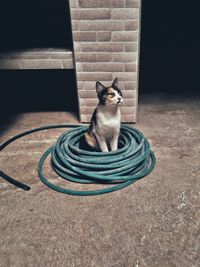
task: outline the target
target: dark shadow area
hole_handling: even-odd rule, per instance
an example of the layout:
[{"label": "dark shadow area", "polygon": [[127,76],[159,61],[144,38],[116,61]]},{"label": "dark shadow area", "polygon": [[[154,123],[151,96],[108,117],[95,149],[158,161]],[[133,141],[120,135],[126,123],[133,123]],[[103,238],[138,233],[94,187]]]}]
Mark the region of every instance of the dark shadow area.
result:
[{"label": "dark shadow area", "polygon": [[0,114],[12,114],[17,112],[44,111],[70,111],[77,112],[78,105],[77,102],[77,96],[75,78],[75,74],[74,70],[22,70],[14,71],[8,70],[10,71],[0,71],[0,85],[1,91],[0,110]]},{"label": "dark shadow area", "polygon": [[139,94],[144,93],[150,93],[154,91],[179,93],[186,92],[194,92],[194,96],[199,89],[200,85],[199,72],[200,52],[200,39],[199,28],[200,22],[199,9],[199,5],[198,1],[194,1],[190,4],[186,1],[162,1],[157,0],[153,1],[143,1],[142,8],[141,35],[140,64],[140,79]]},{"label": "dark shadow area", "polygon": [[[14,124],[18,117],[18,114],[6,113],[7,114],[3,113],[0,113],[0,139],[2,134],[3,136],[4,131],[10,127],[10,126]],[[0,143],[1,145],[1,141]]]},{"label": "dark shadow area", "polygon": [[75,74],[74,70],[22,70],[14,71],[8,70],[10,71],[0,71],[0,90],[1,94],[0,99],[0,133],[2,132],[15,123],[20,113],[47,111],[66,111],[76,113],[78,118],[77,88],[76,90]]},{"label": "dark shadow area", "polygon": [[62,0],[38,0],[32,1],[22,0],[12,1],[2,0],[0,3],[0,35],[1,33],[0,51],[5,51],[28,48],[41,47],[63,47],[72,48],[72,40],[69,7],[68,1]]}]

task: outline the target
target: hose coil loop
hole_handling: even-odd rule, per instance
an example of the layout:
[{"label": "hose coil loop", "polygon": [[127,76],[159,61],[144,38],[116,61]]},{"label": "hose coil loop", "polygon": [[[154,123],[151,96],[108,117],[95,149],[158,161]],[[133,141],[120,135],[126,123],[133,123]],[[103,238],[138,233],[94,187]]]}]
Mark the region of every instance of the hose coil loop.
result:
[{"label": "hose coil loop", "polygon": [[[147,140],[139,130],[128,125],[122,124],[119,140],[119,149],[115,151],[105,152],[98,152],[86,150],[82,146],[83,137],[85,132],[88,128],[87,126],[64,124],[66,125],[51,125],[32,129],[28,131],[19,134],[9,139],[0,146],[0,152],[8,145],[17,139],[35,132],[55,128],[75,128],[62,134],[54,145],[46,150],[38,162],[38,173],[42,182],[55,191],[67,194],[83,196],[97,195],[112,192],[126,187],[149,174],[154,169],[156,161],[155,154],[151,151],[150,146]],[[45,176],[43,170],[44,163],[49,154],[51,154],[51,161],[54,171],[62,178],[72,182],[84,184],[97,184],[108,185],[106,188],[104,187],[100,189],[84,191],[78,190],[73,190],[61,187],[50,182]],[[0,171],[0,176],[12,184],[25,190],[29,190],[30,187],[16,180],[1,170]]]},{"label": "hose coil loop", "polygon": [[[88,127],[82,126],[62,134],[58,139],[55,145],[48,149],[41,158],[38,165],[38,173],[42,181],[49,187],[59,192],[67,194],[84,196],[89,195],[98,195],[118,190],[131,184],[145,176],[151,172],[155,165],[155,157],[147,140],[140,131],[127,125],[122,125],[119,141],[119,149],[111,152],[102,152],[88,151],[80,148],[81,141],[85,132]],[[112,185],[102,189],[86,191],[77,191],[60,187],[49,182],[43,173],[43,165],[45,160],[50,153],[51,155],[52,167],[59,176],[72,182],[87,184],[93,183],[100,184],[107,184]]]}]

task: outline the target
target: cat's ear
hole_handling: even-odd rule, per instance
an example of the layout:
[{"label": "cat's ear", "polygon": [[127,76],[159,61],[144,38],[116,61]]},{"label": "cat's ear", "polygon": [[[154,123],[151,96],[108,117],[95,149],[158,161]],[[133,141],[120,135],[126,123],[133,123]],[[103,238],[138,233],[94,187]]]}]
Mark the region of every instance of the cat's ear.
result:
[{"label": "cat's ear", "polygon": [[98,96],[101,92],[105,87],[105,86],[98,81],[96,83],[96,89]]},{"label": "cat's ear", "polygon": [[113,82],[112,84],[112,88],[114,86],[118,86],[118,77],[116,77]]}]

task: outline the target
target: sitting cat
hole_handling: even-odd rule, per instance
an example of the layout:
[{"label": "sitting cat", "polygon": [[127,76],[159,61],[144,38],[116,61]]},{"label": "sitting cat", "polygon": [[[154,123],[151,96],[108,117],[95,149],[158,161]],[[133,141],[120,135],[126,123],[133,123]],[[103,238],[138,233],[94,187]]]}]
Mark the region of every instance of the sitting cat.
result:
[{"label": "sitting cat", "polygon": [[119,108],[119,104],[123,103],[122,93],[118,85],[118,78],[115,79],[110,87],[105,87],[101,82],[96,82],[96,89],[99,102],[93,114],[88,131],[85,134],[85,140],[87,144],[91,147],[96,150],[101,150],[99,151],[105,152],[117,150],[118,146],[118,140],[120,131],[121,117],[121,113]]}]

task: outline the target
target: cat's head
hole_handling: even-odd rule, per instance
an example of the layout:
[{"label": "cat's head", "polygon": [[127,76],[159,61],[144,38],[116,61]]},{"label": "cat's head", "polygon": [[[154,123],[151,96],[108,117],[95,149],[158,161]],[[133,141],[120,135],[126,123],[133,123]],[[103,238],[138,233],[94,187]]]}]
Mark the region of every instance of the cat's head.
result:
[{"label": "cat's head", "polygon": [[122,103],[123,101],[122,91],[121,90],[118,85],[118,77],[117,79],[116,77],[111,86],[107,87],[103,85],[103,84],[98,81],[96,83],[96,88],[97,94],[100,104],[105,105],[118,105]]}]

